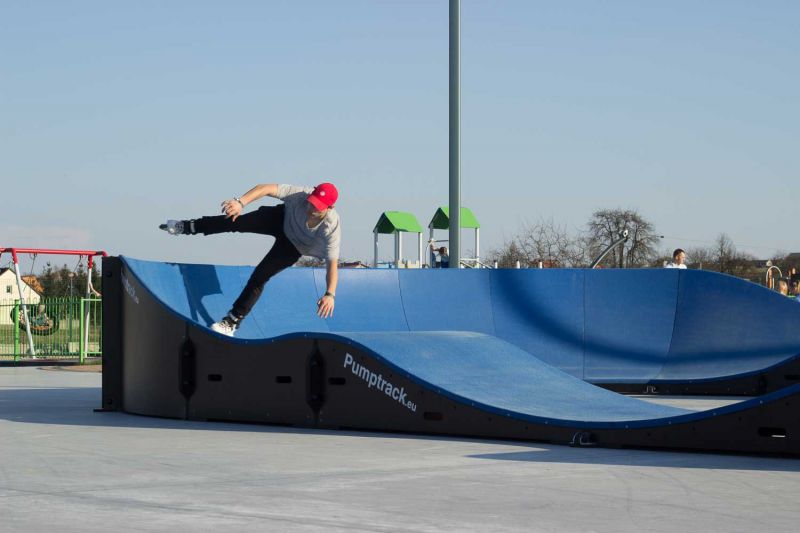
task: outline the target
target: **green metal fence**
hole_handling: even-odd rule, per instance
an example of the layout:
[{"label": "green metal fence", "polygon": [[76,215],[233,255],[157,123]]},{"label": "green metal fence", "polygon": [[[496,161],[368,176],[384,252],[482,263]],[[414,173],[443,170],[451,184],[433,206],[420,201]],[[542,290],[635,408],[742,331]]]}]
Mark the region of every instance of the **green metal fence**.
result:
[{"label": "green metal fence", "polygon": [[[35,352],[37,357],[59,359],[79,359],[82,363],[86,357],[100,356],[102,341],[102,300],[93,298],[44,298],[37,302],[26,302]],[[30,348],[25,325],[25,320],[20,300],[0,300],[0,360],[18,360],[31,357]]]}]

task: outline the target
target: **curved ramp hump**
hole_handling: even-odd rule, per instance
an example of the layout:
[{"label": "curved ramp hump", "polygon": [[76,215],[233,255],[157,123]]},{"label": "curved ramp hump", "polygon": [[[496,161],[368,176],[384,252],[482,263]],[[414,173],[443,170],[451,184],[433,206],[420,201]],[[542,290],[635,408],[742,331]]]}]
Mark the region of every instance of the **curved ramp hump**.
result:
[{"label": "curved ramp hump", "polygon": [[[637,400],[588,384],[534,358],[528,353],[496,337],[472,332],[445,331],[440,332],[374,333],[353,332],[340,334],[350,343],[371,354],[371,358],[395,369],[409,378],[454,400],[506,416],[518,416],[538,421],[571,425],[645,421],[688,414],[685,410],[661,406]],[[347,366],[353,374],[357,374],[357,361]]]},{"label": "curved ramp hump", "polygon": [[[482,331],[409,331],[427,311],[415,308],[426,292],[400,273],[382,274],[360,287],[354,273],[347,291],[373,296],[382,302],[401,301],[402,315],[395,309],[385,316],[363,318],[368,325],[361,331],[335,331],[335,321],[323,322],[309,309],[320,293],[320,279],[312,269],[292,269],[281,274],[265,299],[247,338],[228,338],[210,331],[205,324],[227,305],[220,296],[243,282],[246,268],[161,264],[111,258],[104,263],[105,321],[104,353],[108,354],[103,393],[105,407],[140,414],[181,418],[246,421],[330,428],[352,428],[536,440],[583,445],[634,446],[768,453],[797,454],[800,422],[795,415],[800,385],[720,409],[698,413],[651,404],[603,390],[549,365],[512,343]],[[491,308],[471,310],[470,322],[484,316],[494,320],[490,277],[480,296]],[[358,325],[355,306],[338,318],[339,324]],[[447,290],[456,289],[459,272],[440,279]],[[465,281],[482,284],[486,279],[469,272]],[[451,317],[439,317],[438,325],[455,326]],[[413,314],[408,308],[407,293],[415,305]],[[251,338],[260,332],[268,332],[269,338]],[[364,308],[378,312],[374,301]]]}]

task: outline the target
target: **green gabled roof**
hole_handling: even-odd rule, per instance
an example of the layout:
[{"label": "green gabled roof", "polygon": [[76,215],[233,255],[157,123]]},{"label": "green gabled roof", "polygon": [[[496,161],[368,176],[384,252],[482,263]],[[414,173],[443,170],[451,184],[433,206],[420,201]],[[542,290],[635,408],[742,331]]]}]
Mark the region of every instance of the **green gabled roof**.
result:
[{"label": "green gabled roof", "polygon": [[391,234],[397,232],[403,232],[422,233],[422,228],[414,215],[410,213],[398,211],[387,211],[382,213],[373,231],[382,234]]},{"label": "green gabled roof", "polygon": [[[449,229],[449,207],[439,207],[428,225],[429,228],[438,229]],[[461,207],[460,214],[460,224],[462,228],[480,228],[480,225],[471,210],[466,207]]]}]

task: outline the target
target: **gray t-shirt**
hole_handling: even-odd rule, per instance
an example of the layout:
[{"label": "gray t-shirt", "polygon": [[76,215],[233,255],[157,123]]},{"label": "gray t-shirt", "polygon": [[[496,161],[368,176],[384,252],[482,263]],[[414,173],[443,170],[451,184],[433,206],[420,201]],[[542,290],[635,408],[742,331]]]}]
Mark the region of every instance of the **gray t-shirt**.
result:
[{"label": "gray t-shirt", "polygon": [[341,236],[340,219],[335,209],[330,209],[323,220],[315,228],[308,228],[307,223],[308,204],[307,197],[315,189],[311,187],[303,187],[284,184],[279,184],[277,190],[277,197],[285,203],[284,233],[301,254],[331,261],[338,261]]}]

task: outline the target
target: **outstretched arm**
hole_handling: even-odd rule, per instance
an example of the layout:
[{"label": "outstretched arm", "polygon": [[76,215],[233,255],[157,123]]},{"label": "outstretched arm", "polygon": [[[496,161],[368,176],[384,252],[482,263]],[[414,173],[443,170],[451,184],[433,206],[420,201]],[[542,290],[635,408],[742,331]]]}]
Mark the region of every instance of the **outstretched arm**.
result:
[{"label": "outstretched arm", "polygon": [[327,285],[327,293],[317,302],[318,308],[318,315],[323,318],[327,318],[332,316],[335,304],[335,295],[338,282],[338,260],[327,260],[327,267],[326,277]]},{"label": "outstretched arm", "polygon": [[244,207],[250,203],[259,199],[265,196],[277,197],[278,184],[261,184],[255,186],[238,199],[231,199],[223,201],[221,205],[223,214],[235,221],[241,213]]}]

